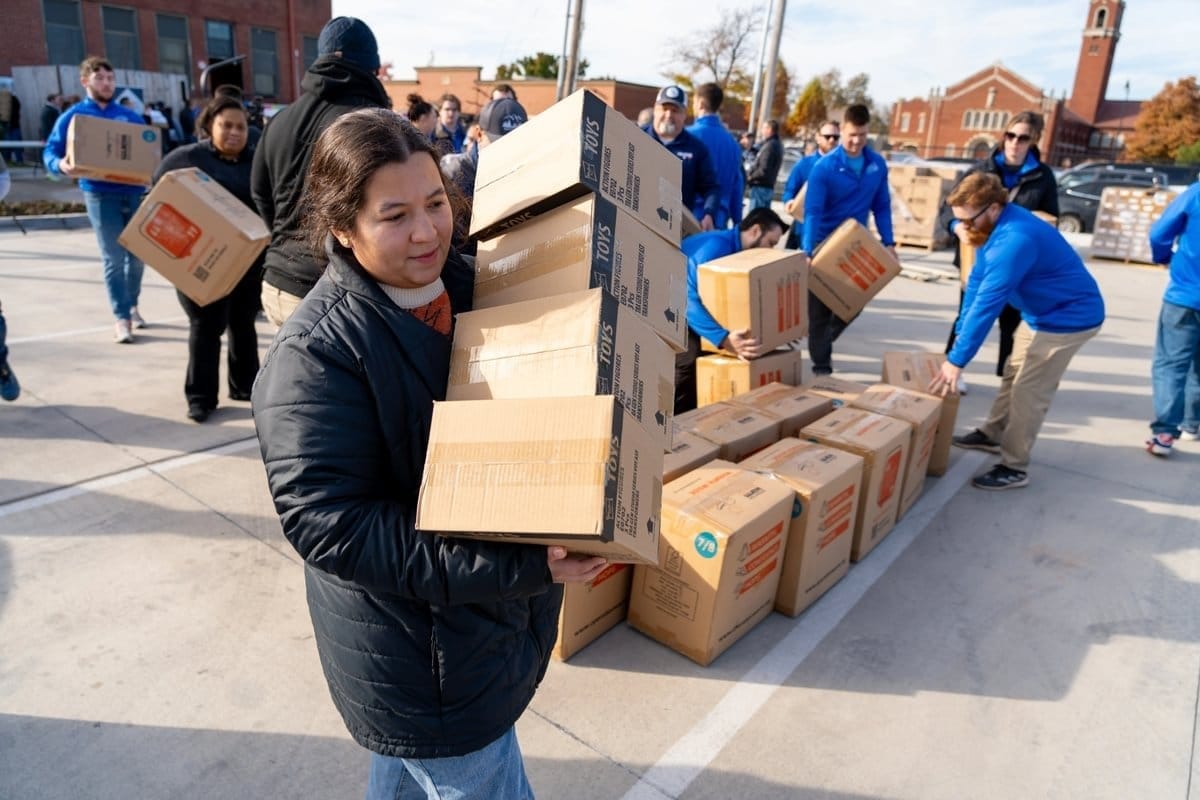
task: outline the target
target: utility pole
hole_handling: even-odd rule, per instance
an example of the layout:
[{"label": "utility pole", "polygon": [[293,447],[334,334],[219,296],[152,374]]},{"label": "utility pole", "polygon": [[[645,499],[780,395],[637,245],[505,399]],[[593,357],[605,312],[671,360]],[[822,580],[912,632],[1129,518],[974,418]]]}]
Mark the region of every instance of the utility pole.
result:
[{"label": "utility pole", "polygon": [[555,97],[556,101],[563,99],[565,95],[563,90],[566,72],[566,68],[568,44],[570,39],[571,23],[571,11],[574,0],[566,0],[567,4],[564,31],[563,41],[558,62],[558,71],[556,85],[556,93]]},{"label": "utility pole", "polygon": [[572,7],[568,23],[569,31],[569,47],[566,60],[565,69],[566,74],[561,77],[562,95],[559,99],[574,92],[578,70],[580,41],[581,41],[583,0],[572,0]]},{"label": "utility pole", "polygon": [[[756,135],[763,74],[770,29],[769,22],[764,28],[753,84],[750,114],[748,122],[749,126],[749,131],[752,135]],[[769,1],[767,17],[773,16],[774,0]]]},{"label": "utility pole", "polygon": [[[769,29],[770,33],[770,50],[766,62],[766,76],[762,100],[759,107],[759,119],[755,121],[755,130],[771,117],[778,66],[778,58],[786,6],[786,0],[773,0],[772,17]],[[763,39],[766,41],[766,32]]]}]

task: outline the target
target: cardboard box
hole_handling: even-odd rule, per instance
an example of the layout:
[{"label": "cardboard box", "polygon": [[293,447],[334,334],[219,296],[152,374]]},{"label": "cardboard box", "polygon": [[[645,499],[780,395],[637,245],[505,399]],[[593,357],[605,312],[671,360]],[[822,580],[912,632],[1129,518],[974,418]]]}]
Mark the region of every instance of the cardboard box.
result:
[{"label": "cardboard box", "polygon": [[632,214],[643,224],[677,247],[680,241],[682,221],[682,161],[591,91],[581,89],[479,152],[470,234],[481,240],[495,236],[506,229],[573,200],[589,192],[597,192]]},{"label": "cardboard box", "polygon": [[631,311],[602,289],[588,290],[463,313],[457,316],[446,397],[449,401],[611,395],[665,448],[669,447],[674,401],[674,353]]},{"label": "cardboard box", "polygon": [[1176,192],[1154,188],[1109,186],[1103,190],[1096,215],[1091,252],[1092,256],[1144,263],[1153,263],[1149,242],[1149,229],[1176,197]]},{"label": "cardboard box", "polygon": [[162,147],[159,130],[155,127],[108,119],[77,113],[70,120],[67,136],[66,154],[76,169],[75,176],[110,182],[148,186],[162,156]]},{"label": "cardboard box", "polygon": [[528,221],[478,245],[474,299],[476,310],[598,287],[607,290],[657,332],[677,353],[687,349],[687,279],[686,258],[679,249],[662,239],[620,208],[592,192],[576,201]]},{"label": "cardboard box", "polygon": [[565,661],[625,619],[628,607],[628,601],[633,572],[632,566],[628,564],[610,564],[595,578],[587,584],[569,583],[564,585],[562,606],[560,611],[558,637],[551,655],[558,660]]},{"label": "cardboard box", "polygon": [[614,562],[657,564],[663,466],[662,446],[610,397],[585,397],[435,402],[416,520],[418,529],[454,536],[564,546],[573,552],[601,555]]},{"label": "cardboard box", "polygon": [[730,402],[749,407],[779,419],[781,424],[780,434],[781,438],[796,437],[801,429],[833,411],[834,407],[832,400],[825,396],[810,393],[803,389],[778,383],[773,383],[736,396]]},{"label": "cardboard box", "polygon": [[[780,347],[807,335],[807,271],[804,257],[799,252],[769,248],[751,248],[698,265],[697,276],[699,294],[705,306],[717,322],[728,331],[749,329],[765,348]],[[715,351],[715,346],[702,339],[704,349]]]},{"label": "cardboard box", "polygon": [[849,567],[852,542],[863,475],[864,460],[855,454],[790,438],[784,439],[742,463],[743,468],[769,473],[795,491],[796,499],[790,523],[782,573],[775,601],[775,609],[794,618],[808,607],[845,575]]},{"label": "cardboard box", "polygon": [[905,421],[911,426],[912,431],[908,459],[906,463],[897,518],[902,518],[917,500],[923,491],[929,463],[936,441],[938,426],[941,416],[942,399],[932,395],[885,383],[881,383],[871,387],[852,402],[850,407],[863,409]]},{"label": "cardboard box", "polygon": [[225,296],[231,292],[269,243],[270,231],[257,213],[198,168],[188,168],[166,172],[143,201],[118,239],[121,246],[163,275],[177,289],[202,307]]},{"label": "cardboard box", "polygon": [[806,391],[831,399],[835,409],[849,404],[870,387],[865,384],[834,377],[830,375],[813,376],[809,384],[804,387]]},{"label": "cardboard box", "polygon": [[805,183],[800,189],[796,196],[785,204],[785,210],[795,223],[802,223],[804,220],[804,203],[806,199],[808,183]]},{"label": "cardboard box", "polygon": [[696,434],[681,430],[676,426],[673,436],[671,449],[664,455],[664,483],[672,481],[685,474],[718,458],[720,450],[719,446]]},{"label": "cardboard box", "polygon": [[758,387],[774,382],[795,386],[801,385],[803,373],[803,352],[801,348],[784,347],[774,350],[760,358],[749,361],[730,355],[710,355],[700,357],[696,363],[697,391],[698,407],[729,399]]},{"label": "cardboard box", "polygon": [[858,409],[842,407],[801,431],[802,438],[859,455],[864,459],[864,475],[852,545],[851,561],[860,561],[895,527],[902,487],[904,469],[907,461],[911,431],[909,424],[900,420]]},{"label": "cardboard box", "polygon": [[789,487],[777,481],[718,461],[692,472],[663,488],[663,529],[664,559],[660,568],[635,566],[628,618],[632,626],[705,667],[772,611],[784,560],[787,528],[796,495]]},{"label": "cardboard box", "polygon": [[853,219],[848,219],[839,226],[818,248],[812,260],[809,282],[809,290],[840,318],[846,321],[852,320],[880,290],[901,272],[900,264],[867,229]]},{"label": "cardboard box", "polygon": [[746,407],[727,402],[719,402],[675,416],[676,431],[690,432],[719,446],[719,458],[731,462],[737,462],[777,441],[780,437],[781,424],[778,419]]},{"label": "cardboard box", "polygon": [[[881,381],[915,391],[926,393],[930,382],[940,371],[946,357],[942,354],[915,352],[900,352],[890,351],[883,354]],[[960,397],[956,393],[937,398],[942,401],[940,416],[926,474],[937,476],[943,475],[947,469],[955,430]]]}]

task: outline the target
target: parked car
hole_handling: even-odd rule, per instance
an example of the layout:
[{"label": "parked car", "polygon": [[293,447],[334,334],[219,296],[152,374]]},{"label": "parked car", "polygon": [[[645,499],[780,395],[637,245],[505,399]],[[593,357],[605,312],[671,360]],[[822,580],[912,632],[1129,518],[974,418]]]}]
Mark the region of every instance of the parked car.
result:
[{"label": "parked car", "polygon": [[1137,171],[1145,173],[1159,172],[1166,176],[1167,186],[1181,190],[1200,178],[1200,165],[1163,164],[1144,162],[1121,162],[1105,161],[1103,162],[1092,162],[1056,172],[1056,176],[1061,186],[1064,180],[1078,183],[1090,176],[1101,175],[1117,170],[1124,172],[1129,171]]},{"label": "parked car", "polygon": [[1093,231],[1103,189],[1113,186],[1122,187],[1166,188],[1168,181],[1164,173],[1151,170],[1112,168],[1082,169],[1063,175],[1059,182],[1058,199],[1059,205],[1058,228],[1063,233],[1084,233]]}]

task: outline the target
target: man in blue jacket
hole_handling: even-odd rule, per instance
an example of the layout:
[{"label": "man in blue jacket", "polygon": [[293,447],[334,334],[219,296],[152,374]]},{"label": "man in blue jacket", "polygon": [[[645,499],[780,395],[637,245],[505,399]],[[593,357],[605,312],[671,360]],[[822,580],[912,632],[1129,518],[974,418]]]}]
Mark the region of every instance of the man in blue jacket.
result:
[{"label": "man in blue jacket", "polygon": [[[686,130],[702,141],[709,152],[720,189],[720,205],[713,224],[719,229],[739,226],[743,216],[743,197],[745,189],[745,176],[742,169],[742,150],[737,141],[722,122],[718,113],[723,100],[723,90],[716,83],[705,83],[696,88],[693,101],[695,120]],[[703,215],[703,198],[699,198],[698,206],[691,209],[699,220]]]},{"label": "man in blue jacket", "polygon": [[745,249],[756,247],[775,247],[787,227],[771,209],[761,208],[749,211],[737,229],[716,230],[692,235],[682,240],[681,249],[687,257],[687,290],[688,349],[676,356],[676,390],[675,413],[696,409],[697,399],[695,364],[700,352],[700,337],[706,339],[713,345],[746,360],[751,360],[764,354],[760,341],[750,329],[729,331],[715,320],[702,301],[698,287],[698,266]]},{"label": "man in blue jacket", "polygon": [[[95,230],[102,255],[105,284],[113,314],[116,319],[114,339],[117,343],[133,342],[132,328],[143,328],[146,324],[137,309],[144,268],[143,263],[119,244],[118,237],[136,211],[146,191],[146,187],[80,178],[79,185],[83,193],[89,221]],[[112,101],[116,86],[114,68],[105,58],[90,56],[80,64],[80,78],[87,95],[85,99],[65,110],[58,118],[43,150],[43,161],[48,172],[53,175],[76,176],[75,166],[66,157],[67,135],[71,120],[77,114],[145,125],[141,115]]]},{"label": "man in blue jacket", "polygon": [[[1150,243],[1154,263],[1169,265],[1169,278],[1159,318],[1151,378],[1154,413],[1150,439],[1145,443],[1149,453],[1168,457],[1177,438],[1193,440],[1200,438],[1200,296],[1200,183],[1194,183],[1168,207],[1151,228]],[[1177,240],[1179,246],[1172,252]]]},{"label": "man in blue jacket", "polygon": [[[820,244],[845,220],[854,219],[865,226],[871,213],[882,242],[895,255],[886,161],[867,145],[869,111],[864,105],[851,105],[845,112],[841,129],[841,144],[814,164],[809,176],[804,208],[803,250],[810,259]],[[832,345],[850,323],[838,317],[810,291],[808,298],[809,320],[808,346],[814,375],[832,374]]]},{"label": "man in blue jacket", "polygon": [[830,152],[837,146],[840,135],[840,126],[836,121],[830,120],[823,123],[820,127],[816,142],[816,150],[800,159],[789,173],[782,196],[783,202],[794,219],[785,244],[786,248],[795,250],[801,247],[803,239],[803,197],[798,205],[794,203],[808,179],[813,167],[820,158]]},{"label": "man in blue jacket", "polygon": [[956,446],[1001,454],[1001,462],[972,481],[974,487],[990,490],[1005,490],[1027,486],[1031,451],[1060,381],[1075,353],[1098,332],[1105,316],[1104,303],[1096,282],[1070,244],[1056,230],[1025,209],[1008,202],[1008,192],[996,175],[976,172],[965,177],[946,199],[967,242],[977,248],[975,264],[966,287],[954,344],[939,374],[930,382],[929,391],[943,395],[955,391],[962,369],[972,360],[1007,302],[1019,310],[1022,318],[1000,387],[986,423],[969,433],[953,437]]},{"label": "man in blue jacket", "polygon": [[678,85],[673,85],[662,88],[657,96],[652,123],[642,129],[682,160],[682,205],[694,213],[703,231],[713,231],[720,206],[721,191],[709,152],[702,141],[687,131],[684,125],[686,118],[686,95]]}]

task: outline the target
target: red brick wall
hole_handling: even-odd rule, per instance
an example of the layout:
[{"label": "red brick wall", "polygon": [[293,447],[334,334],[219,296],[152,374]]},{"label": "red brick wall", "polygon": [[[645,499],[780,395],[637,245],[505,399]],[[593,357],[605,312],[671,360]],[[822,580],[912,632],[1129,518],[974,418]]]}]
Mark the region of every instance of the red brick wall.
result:
[{"label": "red brick wall", "polygon": [[44,19],[40,0],[4,0],[3,23],[0,27],[0,75],[9,76],[13,65],[44,64],[47,58],[46,38],[44,28]]}]

